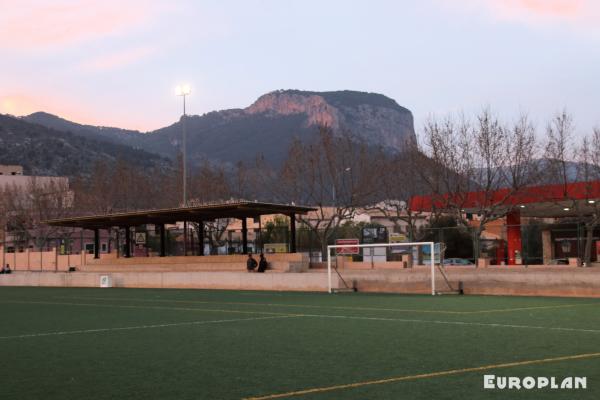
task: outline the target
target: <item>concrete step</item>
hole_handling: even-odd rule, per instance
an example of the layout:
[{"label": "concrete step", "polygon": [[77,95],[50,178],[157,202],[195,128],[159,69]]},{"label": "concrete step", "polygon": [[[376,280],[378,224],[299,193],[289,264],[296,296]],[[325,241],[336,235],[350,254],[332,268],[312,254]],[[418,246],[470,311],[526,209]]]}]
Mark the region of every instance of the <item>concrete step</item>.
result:
[{"label": "concrete step", "polygon": [[[80,271],[91,272],[124,272],[128,271],[135,272],[192,272],[229,271],[246,272],[246,263],[191,263],[185,264],[181,263],[173,264],[141,264],[107,264],[101,265],[89,264],[79,268]],[[269,263],[268,271],[279,272],[288,272],[290,269],[290,263],[275,263]]]}]

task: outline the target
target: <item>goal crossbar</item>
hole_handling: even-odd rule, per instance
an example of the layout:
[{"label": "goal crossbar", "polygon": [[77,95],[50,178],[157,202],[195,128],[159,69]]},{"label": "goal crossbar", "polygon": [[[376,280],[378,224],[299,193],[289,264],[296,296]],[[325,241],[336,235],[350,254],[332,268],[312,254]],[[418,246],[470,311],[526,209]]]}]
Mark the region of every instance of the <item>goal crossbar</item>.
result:
[{"label": "goal crossbar", "polygon": [[386,243],[364,244],[328,245],[327,263],[328,283],[328,292],[333,293],[332,282],[332,274],[331,251],[332,249],[347,248],[364,248],[387,247],[403,247],[424,246],[428,246],[430,249],[430,261],[429,259],[431,274],[431,293],[434,297],[436,295],[435,284],[435,242],[403,242],[401,243]]}]

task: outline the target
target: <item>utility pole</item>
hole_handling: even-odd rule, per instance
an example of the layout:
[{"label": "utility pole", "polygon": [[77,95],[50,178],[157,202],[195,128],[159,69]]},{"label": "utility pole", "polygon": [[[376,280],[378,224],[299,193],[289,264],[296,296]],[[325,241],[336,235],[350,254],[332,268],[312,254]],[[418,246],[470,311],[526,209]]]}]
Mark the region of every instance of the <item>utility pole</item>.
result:
[{"label": "utility pole", "polygon": [[[182,156],[183,184],[182,182],[183,190],[183,199],[182,206],[185,207],[187,206],[187,160],[186,137],[186,96],[190,94],[191,90],[190,86],[186,84],[187,85],[181,85],[176,88],[176,94],[183,97],[183,106],[182,129]],[[184,255],[187,256],[187,221],[183,221],[184,223]]]}]

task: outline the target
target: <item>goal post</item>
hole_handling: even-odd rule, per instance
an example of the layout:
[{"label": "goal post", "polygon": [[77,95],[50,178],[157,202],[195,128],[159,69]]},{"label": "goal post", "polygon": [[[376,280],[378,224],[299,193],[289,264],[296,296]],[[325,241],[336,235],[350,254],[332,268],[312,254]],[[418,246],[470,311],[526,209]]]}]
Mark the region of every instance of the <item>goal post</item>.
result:
[{"label": "goal post", "polygon": [[[342,249],[341,255],[350,254],[347,252],[343,252],[343,250],[358,249],[362,252],[363,258],[365,254],[365,249],[386,248],[386,262],[387,260],[387,254],[391,248],[408,248],[411,252],[413,247],[421,247],[429,249],[430,255],[428,262],[430,268],[431,280],[431,294],[436,296],[435,279],[435,242],[403,242],[401,243],[386,243],[364,244],[350,244],[328,245],[327,248],[327,263],[328,285],[328,292],[333,294],[333,274],[336,273],[341,277],[337,267],[332,265],[332,257],[337,257],[337,249]],[[373,257],[374,252],[369,251],[370,257]]]}]

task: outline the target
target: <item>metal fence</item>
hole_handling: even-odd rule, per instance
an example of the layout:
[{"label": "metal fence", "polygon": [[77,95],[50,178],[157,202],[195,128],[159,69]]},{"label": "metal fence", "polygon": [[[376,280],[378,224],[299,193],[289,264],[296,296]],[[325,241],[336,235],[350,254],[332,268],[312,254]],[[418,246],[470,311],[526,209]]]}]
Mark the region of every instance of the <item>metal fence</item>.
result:
[{"label": "metal fence", "polygon": [[[507,261],[507,230],[511,227],[504,225],[490,226],[479,236],[475,227],[452,227],[420,228],[417,237],[407,238],[416,241],[430,241],[442,243],[443,258],[463,258],[475,263],[479,257],[489,258],[493,264],[501,264]],[[534,222],[519,226],[522,246],[521,258],[523,264],[542,264],[550,258],[557,260],[561,263],[568,258],[584,258],[586,231],[582,224],[547,224]],[[10,232],[6,234],[5,242],[1,242],[3,263],[24,264],[31,266],[53,256],[44,253],[53,253],[54,257],[86,254],[93,255],[95,248],[93,231],[75,230],[57,236],[41,238]],[[198,230],[189,227],[186,236],[182,228],[173,228],[166,231],[165,251],[167,256],[198,255],[203,247],[203,254],[239,254],[243,252],[242,236],[240,231],[220,232],[220,236],[211,231],[204,232],[204,242],[200,245]],[[297,251],[309,253],[312,261],[325,261],[323,253],[326,246],[335,244],[337,239],[358,239],[361,243],[365,243],[360,226],[341,226],[327,231],[310,229],[301,225],[296,232]],[[286,226],[249,230],[248,249],[252,252],[289,252],[290,231]],[[140,227],[131,231],[131,253],[133,257],[156,256],[160,254],[160,238],[157,230]],[[125,255],[125,230],[114,229],[109,232],[101,230],[99,254],[111,253],[118,257]],[[600,228],[593,235],[592,261],[598,260],[600,233]],[[135,240],[138,233],[144,233],[144,243]]]}]

